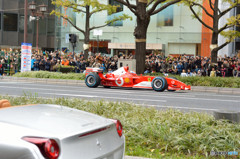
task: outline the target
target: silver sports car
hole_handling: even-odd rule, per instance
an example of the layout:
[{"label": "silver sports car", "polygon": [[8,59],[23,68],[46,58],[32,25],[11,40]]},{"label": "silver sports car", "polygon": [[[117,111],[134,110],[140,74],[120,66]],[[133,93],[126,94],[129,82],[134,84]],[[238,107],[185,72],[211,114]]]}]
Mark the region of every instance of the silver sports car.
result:
[{"label": "silver sports car", "polygon": [[108,159],[120,159],[124,158],[125,142],[125,138],[122,131],[122,126],[119,120],[108,119],[86,112],[58,105],[38,104],[40,105],[18,106],[7,107],[0,109],[0,159],[76,159],[91,159],[95,158]]}]

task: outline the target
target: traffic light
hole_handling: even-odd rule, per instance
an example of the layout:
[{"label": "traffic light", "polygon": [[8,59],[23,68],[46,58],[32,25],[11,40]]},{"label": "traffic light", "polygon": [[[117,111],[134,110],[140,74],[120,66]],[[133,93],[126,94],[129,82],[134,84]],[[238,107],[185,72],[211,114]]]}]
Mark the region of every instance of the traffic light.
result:
[{"label": "traffic light", "polygon": [[77,41],[77,36],[74,34],[69,34],[69,41],[72,43],[76,43]]}]

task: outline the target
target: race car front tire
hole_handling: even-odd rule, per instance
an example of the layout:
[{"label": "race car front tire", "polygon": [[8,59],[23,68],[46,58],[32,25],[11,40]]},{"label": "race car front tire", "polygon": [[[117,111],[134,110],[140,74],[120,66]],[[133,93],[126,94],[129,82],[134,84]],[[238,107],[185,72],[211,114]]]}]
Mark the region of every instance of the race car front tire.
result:
[{"label": "race car front tire", "polygon": [[156,77],[153,79],[151,85],[152,83],[152,88],[156,91],[162,92],[163,91],[167,88],[167,82],[165,78],[161,77]]},{"label": "race car front tire", "polygon": [[88,87],[93,88],[98,87],[100,84],[101,80],[98,74],[94,73],[91,73],[87,75],[85,79],[85,83]]}]

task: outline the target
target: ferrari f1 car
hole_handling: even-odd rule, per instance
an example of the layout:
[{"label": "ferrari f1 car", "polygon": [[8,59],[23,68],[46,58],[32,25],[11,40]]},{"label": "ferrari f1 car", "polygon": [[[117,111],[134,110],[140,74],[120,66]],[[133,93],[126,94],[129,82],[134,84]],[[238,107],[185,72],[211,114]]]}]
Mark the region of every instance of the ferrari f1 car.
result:
[{"label": "ferrari f1 car", "polygon": [[107,88],[114,87],[120,87],[141,88],[148,88],[153,89],[156,91],[163,92],[166,88],[168,91],[185,90],[191,90],[191,86],[187,85],[180,81],[175,78],[168,77],[164,77],[144,76],[140,75],[140,76],[135,73],[131,71],[129,71],[129,67],[122,67],[117,70],[111,73],[107,73],[106,75],[103,74],[103,70],[99,68],[87,68],[86,71],[86,75],[85,82],[87,86],[92,88],[97,87],[101,85]]}]

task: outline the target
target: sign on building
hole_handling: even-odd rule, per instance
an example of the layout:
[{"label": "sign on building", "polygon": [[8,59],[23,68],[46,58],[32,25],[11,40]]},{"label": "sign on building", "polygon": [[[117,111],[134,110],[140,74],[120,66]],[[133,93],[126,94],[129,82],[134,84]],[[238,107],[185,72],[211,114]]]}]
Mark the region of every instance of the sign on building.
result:
[{"label": "sign on building", "polygon": [[22,43],[21,48],[21,72],[24,72],[31,71],[31,60],[32,48],[32,44],[30,43]]},{"label": "sign on building", "polygon": [[93,29],[93,35],[96,36],[102,36],[103,32],[104,31],[100,30],[95,29],[94,31]]}]

